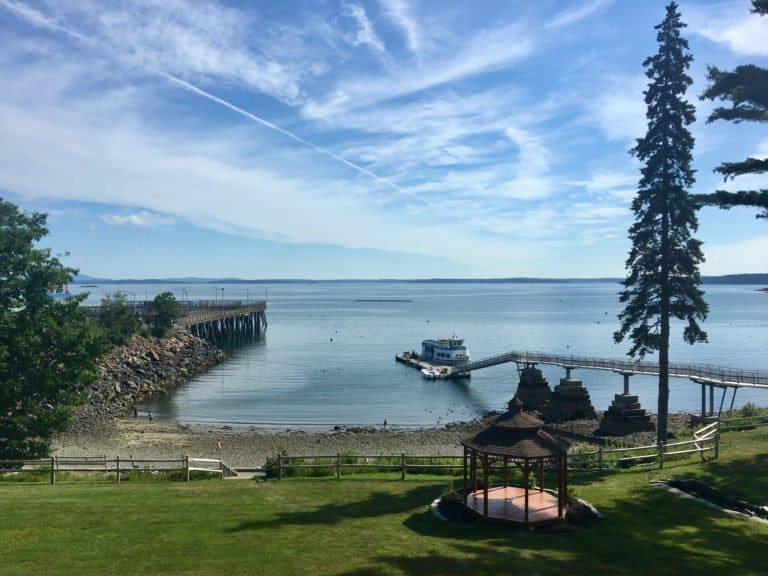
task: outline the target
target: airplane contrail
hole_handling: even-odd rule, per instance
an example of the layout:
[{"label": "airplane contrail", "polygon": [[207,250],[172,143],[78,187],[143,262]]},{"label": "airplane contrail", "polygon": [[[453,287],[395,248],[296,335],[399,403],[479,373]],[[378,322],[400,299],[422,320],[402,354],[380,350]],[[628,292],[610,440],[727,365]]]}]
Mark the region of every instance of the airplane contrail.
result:
[{"label": "airplane contrail", "polygon": [[[184,89],[218,104],[248,119],[285,136],[324,155],[401,193],[407,194],[407,191],[398,185],[351,161],[298,135],[231,103],[184,80],[166,72],[153,70],[145,66],[142,68],[148,73],[162,77]],[[77,40],[92,46],[97,45],[94,40],[78,32],[60,24],[43,13],[21,2],[14,0],[0,0],[0,6],[4,7],[18,17],[37,27],[44,28],[51,31],[63,33]]]},{"label": "airplane contrail", "polygon": [[337,161],[402,193],[408,193],[402,187],[364,168],[329,150],[319,146],[271,122],[260,117],[221,98],[166,72],[154,72],[187,90],[221,105],[257,123],[280,133]]}]

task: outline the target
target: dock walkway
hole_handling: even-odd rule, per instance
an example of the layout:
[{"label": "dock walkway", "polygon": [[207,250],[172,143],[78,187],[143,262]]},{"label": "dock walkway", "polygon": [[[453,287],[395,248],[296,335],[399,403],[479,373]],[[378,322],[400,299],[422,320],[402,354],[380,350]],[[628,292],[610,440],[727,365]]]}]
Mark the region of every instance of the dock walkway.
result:
[{"label": "dock walkway", "polygon": [[[636,374],[659,375],[659,363],[639,361],[561,355],[527,351],[512,351],[453,367],[453,373],[458,374],[510,362],[521,364],[545,364],[561,366],[566,369],[581,368],[597,370],[606,370],[622,374],[632,375]],[[731,387],[768,388],[768,371],[742,370],[706,364],[669,363],[669,377],[689,378],[697,383]]]},{"label": "dock walkway", "polygon": [[[512,351],[475,361],[451,366],[437,367],[422,361],[408,352],[396,355],[396,359],[417,368],[431,368],[442,369],[444,378],[461,378],[468,377],[472,371],[507,363],[515,363],[519,366],[544,364],[560,366],[569,371],[578,368],[596,370],[606,370],[629,376],[637,374],[658,375],[659,371],[658,363],[617,359],[611,359],[552,354],[528,351]],[[727,367],[705,364],[669,363],[669,377],[687,378],[699,384],[723,387],[768,389],[768,372],[755,370],[740,370]]]}]

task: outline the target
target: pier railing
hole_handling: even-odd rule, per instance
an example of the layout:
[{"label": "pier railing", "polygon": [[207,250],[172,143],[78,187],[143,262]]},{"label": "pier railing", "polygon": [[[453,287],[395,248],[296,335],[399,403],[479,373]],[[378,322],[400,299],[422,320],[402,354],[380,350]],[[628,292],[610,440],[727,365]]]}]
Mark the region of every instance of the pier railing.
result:
[{"label": "pier railing", "polygon": [[[544,364],[557,365],[569,368],[582,368],[600,370],[607,370],[619,373],[656,375],[660,372],[658,363],[649,362],[562,355],[528,351],[512,351],[454,367],[453,372],[457,374],[505,363],[512,362],[520,364]],[[742,387],[768,388],[768,372],[755,370],[740,370],[720,366],[705,364],[670,363],[669,372],[671,377],[682,377],[691,379],[701,383]]]},{"label": "pier railing", "polygon": [[266,301],[251,302],[245,303],[241,301],[226,301],[222,303],[221,301],[203,301],[201,302],[195,302],[189,305],[185,302],[180,305],[180,313],[177,323],[188,327],[192,325],[212,321],[224,317],[248,315],[266,311]]}]

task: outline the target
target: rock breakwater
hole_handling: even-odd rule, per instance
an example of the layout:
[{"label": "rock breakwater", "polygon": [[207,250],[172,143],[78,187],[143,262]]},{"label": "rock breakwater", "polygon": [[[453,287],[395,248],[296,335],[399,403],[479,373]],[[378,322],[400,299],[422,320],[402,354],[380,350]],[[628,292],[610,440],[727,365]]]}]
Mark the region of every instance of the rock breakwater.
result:
[{"label": "rock breakwater", "polygon": [[134,336],[125,344],[117,347],[100,362],[98,378],[90,385],[87,403],[75,409],[72,431],[92,431],[96,428],[108,426],[117,418],[125,416],[136,404],[149,399],[156,395],[169,393],[191,379],[223,361],[226,354],[206,341],[184,332],[179,332],[171,336],[161,339]]}]

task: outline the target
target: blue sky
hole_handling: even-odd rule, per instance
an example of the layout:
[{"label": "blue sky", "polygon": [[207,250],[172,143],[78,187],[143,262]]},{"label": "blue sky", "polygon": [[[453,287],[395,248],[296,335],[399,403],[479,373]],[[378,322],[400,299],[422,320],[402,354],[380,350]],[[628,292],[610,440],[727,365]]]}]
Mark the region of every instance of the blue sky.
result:
[{"label": "blue sky", "polygon": [[[76,2],[0,0],[0,195],[27,210],[48,212],[51,233],[44,242],[85,274],[112,277],[235,276],[245,278],[593,277],[622,276],[629,245],[626,235],[639,166],[627,151],[645,131],[643,60],[657,50],[654,27],[665,15],[665,2],[620,0],[435,2],[420,0],[233,2],[165,0],[80,0]],[[712,169],[721,161],[768,155],[768,133],[763,126],[703,122],[714,103],[700,101],[708,64],[728,69],[745,62],[768,66],[768,19],[750,15],[748,1],[681,2],[680,9],[693,56],[691,102],[697,107],[694,192],[755,187],[758,180],[745,177],[724,185]],[[768,223],[754,219],[755,210],[701,210],[699,233],[707,258],[702,273],[767,272]]]}]

